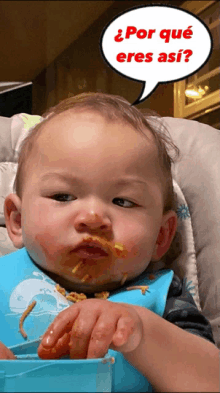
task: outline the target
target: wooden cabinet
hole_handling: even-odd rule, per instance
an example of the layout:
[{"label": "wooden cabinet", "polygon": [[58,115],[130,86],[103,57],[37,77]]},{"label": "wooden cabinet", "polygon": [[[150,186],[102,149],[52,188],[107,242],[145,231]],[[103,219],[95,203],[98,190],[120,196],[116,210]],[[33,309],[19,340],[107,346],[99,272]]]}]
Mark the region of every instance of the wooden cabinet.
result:
[{"label": "wooden cabinet", "polygon": [[212,53],[207,63],[195,74],[185,79],[174,84],[174,117],[178,117],[198,120],[198,121],[214,126],[212,127],[220,128],[220,87],[219,83],[220,79],[220,51],[219,28],[220,24],[219,19],[220,2],[216,1],[187,1],[182,4],[181,8],[188,10],[202,19],[209,28],[213,39],[213,48]]}]

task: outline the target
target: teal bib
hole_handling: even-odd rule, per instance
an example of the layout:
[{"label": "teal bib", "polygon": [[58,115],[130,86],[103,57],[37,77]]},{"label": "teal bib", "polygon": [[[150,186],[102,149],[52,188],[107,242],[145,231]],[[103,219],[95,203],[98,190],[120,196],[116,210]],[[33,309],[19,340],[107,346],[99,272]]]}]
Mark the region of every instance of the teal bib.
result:
[{"label": "teal bib", "polygon": [[[1,322],[0,341],[10,348],[17,357],[17,360],[11,361],[0,360],[0,392],[97,392],[149,392],[153,391],[152,387],[145,377],[140,373],[118,352],[110,350],[103,359],[93,359],[73,360],[69,359],[49,360],[42,360],[37,357],[37,350],[39,343],[39,338],[46,330],[57,314],[70,305],[66,298],[55,290],[56,283],[34,265],[25,248],[24,248],[1,258],[1,274],[0,297],[1,301],[0,318]],[[148,291],[144,294],[138,289],[128,291],[124,288],[114,291],[107,301],[125,303],[145,307],[162,317],[165,309],[168,291],[174,275],[172,270],[167,269],[155,273],[152,280],[146,272],[146,276],[136,280],[126,287],[145,285],[149,286]],[[24,311],[33,300],[37,301],[36,305],[24,323],[24,329],[28,336],[28,341],[25,340],[19,331],[19,320]]]}]

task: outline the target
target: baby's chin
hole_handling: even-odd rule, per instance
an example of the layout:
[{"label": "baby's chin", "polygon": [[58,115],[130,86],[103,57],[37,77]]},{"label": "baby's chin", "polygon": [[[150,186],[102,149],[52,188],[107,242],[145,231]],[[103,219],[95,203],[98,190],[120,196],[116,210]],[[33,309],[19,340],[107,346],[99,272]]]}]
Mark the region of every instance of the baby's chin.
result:
[{"label": "baby's chin", "polygon": [[71,292],[75,292],[87,294],[93,295],[92,294],[105,291],[109,291],[109,292],[117,289],[121,287],[122,285],[120,280],[115,279],[111,278],[112,279],[106,278],[103,283],[97,282],[95,282],[99,280],[94,279],[89,282],[83,282],[73,278],[71,281],[69,278],[63,277],[54,273],[50,272],[46,273],[57,283],[68,291]]},{"label": "baby's chin", "polygon": [[110,292],[117,289],[121,287],[121,286],[120,282],[107,282],[109,283],[101,284],[88,284],[90,283],[84,284],[79,283],[75,284],[75,283],[70,286],[72,288],[71,291],[82,292],[86,294],[92,294],[101,292],[106,291]]}]

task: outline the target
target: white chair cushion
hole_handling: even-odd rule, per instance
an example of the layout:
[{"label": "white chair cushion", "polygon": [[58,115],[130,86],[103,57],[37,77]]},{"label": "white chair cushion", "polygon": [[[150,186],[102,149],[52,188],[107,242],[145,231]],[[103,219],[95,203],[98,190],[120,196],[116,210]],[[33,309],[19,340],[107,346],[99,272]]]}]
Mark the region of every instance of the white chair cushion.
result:
[{"label": "white chair cushion", "polygon": [[199,295],[201,309],[203,314],[211,323],[215,340],[220,350],[220,153],[220,132],[214,128],[196,121],[174,118],[163,118],[166,125],[174,142],[179,148],[181,152],[181,158],[173,167],[173,177],[177,182],[183,193],[189,208],[192,222],[193,235],[195,244]]}]

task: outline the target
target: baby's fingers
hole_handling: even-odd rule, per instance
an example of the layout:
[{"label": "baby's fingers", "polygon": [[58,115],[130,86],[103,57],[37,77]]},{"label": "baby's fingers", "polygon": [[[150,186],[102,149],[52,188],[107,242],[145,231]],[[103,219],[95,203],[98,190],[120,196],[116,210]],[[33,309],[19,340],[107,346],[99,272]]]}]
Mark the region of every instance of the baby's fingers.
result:
[{"label": "baby's fingers", "polygon": [[87,358],[100,358],[104,357],[108,350],[115,332],[117,324],[117,321],[118,317],[110,314],[107,317],[106,314],[102,314],[99,319],[98,319],[92,332],[90,340],[88,349]]},{"label": "baby's fingers", "polygon": [[110,348],[121,352],[129,352],[134,350],[139,344],[141,340],[142,336],[142,328],[141,324],[136,322],[132,317],[129,316],[125,317],[121,317],[118,321],[117,328],[112,340],[112,344],[111,344]]},{"label": "baby's fingers", "polygon": [[58,359],[66,355],[69,355],[70,350],[69,346],[70,340],[70,333],[65,333],[57,342],[54,347],[50,348],[49,349],[42,346],[39,346],[38,352],[38,356],[42,359]]},{"label": "baby's fingers", "polygon": [[16,359],[16,358],[12,351],[1,342],[0,343],[0,359],[12,360]]},{"label": "baby's fingers", "polygon": [[66,333],[70,332],[73,324],[79,313],[79,308],[76,306],[78,305],[74,305],[63,311],[57,316],[53,322],[49,327],[45,333],[39,347],[40,351],[42,346],[45,349],[49,349],[53,347],[54,347],[58,340],[59,339]]}]

